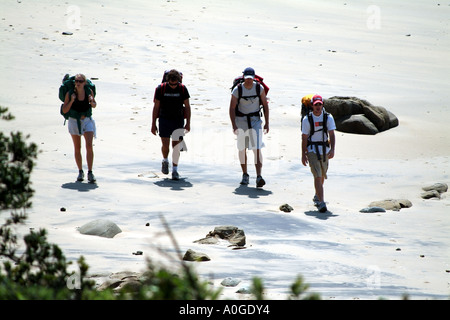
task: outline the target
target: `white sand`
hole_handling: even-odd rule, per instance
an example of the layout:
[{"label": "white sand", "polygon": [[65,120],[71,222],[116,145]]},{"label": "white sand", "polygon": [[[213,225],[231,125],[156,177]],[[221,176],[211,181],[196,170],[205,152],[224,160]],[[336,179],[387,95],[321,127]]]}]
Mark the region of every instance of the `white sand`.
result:
[{"label": "white sand", "polygon": [[[2,131],[19,130],[30,135],[41,151],[31,180],[36,191],[24,233],[30,228],[46,228],[51,242],[60,245],[69,261],[84,255],[92,273],[105,275],[123,270],[144,271],[147,257],[158,260],[157,245],[174,252],[158,216],[165,216],[183,252],[190,248],[208,254],[212,261],[195,264],[198,272],[218,286],[226,276],[242,280],[237,288],[224,288],[224,296],[243,300],[249,297],[233,293],[240,287],[248,286],[254,276],[263,278],[270,299],[284,299],[289,286],[298,274],[324,299],[399,299],[406,293],[413,299],[448,299],[450,291],[449,193],[440,200],[422,200],[421,187],[438,182],[449,182],[450,143],[446,133],[450,116],[449,4],[426,1],[378,1],[376,6],[360,1],[180,1],[111,1],[78,1],[76,6],[56,1],[2,1],[0,13],[1,46],[0,53],[0,103],[17,116],[15,121],[1,123]],[[313,186],[311,172],[300,162],[300,97],[310,93],[358,97],[387,108],[399,118],[400,126],[374,136],[337,133],[336,157],[331,162],[325,193],[330,213],[320,215],[312,204]],[[246,66],[253,66],[270,87],[271,128],[265,139],[263,175],[268,183],[263,190],[254,190],[254,170],[251,166],[251,186],[239,188],[241,174],[228,115],[231,82]],[[177,68],[184,73],[184,82],[191,93],[192,131],[186,136],[189,152],[182,153],[179,171],[185,179],[174,184],[160,173],[160,139],[150,133],[153,93],[165,69]],[[94,169],[98,186],[74,183],[77,174],[70,137],[59,113],[58,87],[64,74],[79,72],[96,78],[98,108],[93,111],[97,126]],[[248,248],[235,251],[225,245],[201,245],[192,243],[220,225],[234,225],[245,230]],[[123,232],[112,239],[81,235],[76,228],[99,217],[117,222]],[[414,204],[411,208],[370,215],[358,212],[371,202],[389,198],[407,198]],[[277,209],[286,202],[295,209],[287,214]],[[145,253],[140,256],[131,254],[139,249]],[[62,35],[63,31],[74,32],[71,36]]]}]

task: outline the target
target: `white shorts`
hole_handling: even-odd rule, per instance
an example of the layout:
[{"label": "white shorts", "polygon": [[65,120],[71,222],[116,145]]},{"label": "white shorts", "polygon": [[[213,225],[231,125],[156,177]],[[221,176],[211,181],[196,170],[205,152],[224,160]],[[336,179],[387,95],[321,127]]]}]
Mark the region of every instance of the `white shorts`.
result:
[{"label": "white shorts", "polygon": [[239,150],[243,150],[246,148],[250,150],[260,149],[264,147],[264,144],[262,140],[263,133],[262,126],[262,122],[261,117],[255,116],[250,118],[251,120],[251,124],[252,128],[248,129],[247,117],[236,117],[235,123],[238,128],[237,137],[237,146]]},{"label": "white shorts", "polygon": [[92,118],[88,117],[84,118],[85,119],[80,120],[81,124],[81,132],[79,132],[78,124],[77,123],[77,119],[69,117],[68,124],[68,129],[70,134],[73,135],[82,135],[86,132],[92,132],[94,133],[94,137],[96,137],[96,127],[95,122]]}]

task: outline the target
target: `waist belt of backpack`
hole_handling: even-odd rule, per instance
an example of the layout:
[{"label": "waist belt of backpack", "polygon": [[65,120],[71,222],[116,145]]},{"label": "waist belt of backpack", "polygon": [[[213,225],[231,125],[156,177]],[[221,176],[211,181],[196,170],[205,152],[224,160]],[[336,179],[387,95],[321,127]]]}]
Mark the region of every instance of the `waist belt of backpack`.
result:
[{"label": "waist belt of backpack", "polygon": [[246,117],[247,119],[248,129],[252,128],[251,122],[251,118],[252,116],[256,116],[260,117],[260,111],[255,112],[247,114],[245,114],[241,112],[236,108],[236,116],[241,117]]},{"label": "waist belt of backpack", "polygon": [[86,117],[84,118],[91,118],[91,117],[88,112],[83,112],[85,113],[77,113],[79,114],[75,117],[71,115],[70,117],[71,117],[75,119],[76,119],[79,133],[80,135],[82,134],[81,125],[81,117],[84,116]]},{"label": "waist belt of backpack", "polygon": [[[316,152],[319,161],[323,160],[325,163],[326,159],[326,147],[329,147],[329,144],[328,140],[326,141],[320,141],[316,142],[308,141],[307,146],[313,145],[315,149],[315,154]],[[322,146],[323,158],[324,159],[322,159],[318,149],[320,149],[317,147],[321,145]]]}]

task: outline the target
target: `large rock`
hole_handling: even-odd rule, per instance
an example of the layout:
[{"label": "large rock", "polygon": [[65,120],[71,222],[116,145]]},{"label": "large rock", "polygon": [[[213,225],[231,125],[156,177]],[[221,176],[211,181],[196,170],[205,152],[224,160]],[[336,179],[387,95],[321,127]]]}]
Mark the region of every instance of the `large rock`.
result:
[{"label": "large rock", "polygon": [[199,262],[204,261],[209,261],[211,260],[207,254],[198,252],[191,250],[193,249],[188,249],[183,257],[183,260],[188,261],[195,261]]},{"label": "large rock", "polygon": [[385,199],[387,200],[375,201],[369,204],[369,207],[379,207],[383,208],[387,210],[399,211],[402,208],[407,208],[412,207],[412,204],[409,200],[405,199]]},{"label": "large rock", "polygon": [[102,237],[111,238],[122,231],[115,223],[109,220],[103,219],[99,219],[86,223],[77,230],[82,234],[89,235],[94,235]]},{"label": "large rock", "polygon": [[396,116],[385,108],[378,106],[374,106],[366,100],[360,99],[356,97],[343,97],[335,96],[324,100],[324,106],[327,112],[331,113],[336,121],[336,130],[348,133],[365,134],[373,135],[386,130],[390,129],[399,125],[399,122]]},{"label": "large rock", "polygon": [[210,231],[206,236],[206,237],[199,240],[193,241],[197,243],[208,244],[213,244],[218,242],[217,240],[218,238],[222,239],[227,240],[233,245],[238,246],[245,246],[246,242],[246,238],[244,230],[238,228],[234,226],[220,226],[214,228],[214,231]]},{"label": "large rock", "polygon": [[373,123],[362,114],[358,114],[356,115],[350,115],[341,117],[335,120],[337,130],[342,132],[359,134],[363,134],[374,135],[380,132]]}]

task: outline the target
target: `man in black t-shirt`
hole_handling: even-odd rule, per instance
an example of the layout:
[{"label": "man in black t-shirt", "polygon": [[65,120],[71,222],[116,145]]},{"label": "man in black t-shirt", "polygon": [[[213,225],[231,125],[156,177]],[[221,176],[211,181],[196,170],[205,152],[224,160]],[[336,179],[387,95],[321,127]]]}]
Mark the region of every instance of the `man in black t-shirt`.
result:
[{"label": "man in black t-shirt", "polygon": [[190,119],[191,113],[189,100],[190,96],[188,90],[181,82],[181,74],[176,70],[170,70],[167,75],[167,82],[163,82],[155,89],[154,104],[151,131],[155,136],[158,131],[155,119],[159,119],[159,136],[161,137],[162,145],[161,151],[163,156],[162,167],[162,171],[165,175],[169,173],[169,163],[168,158],[170,146],[170,140],[172,137],[172,179],[179,180],[178,167],[178,161],[180,156],[181,142],[185,133],[190,131]]}]

